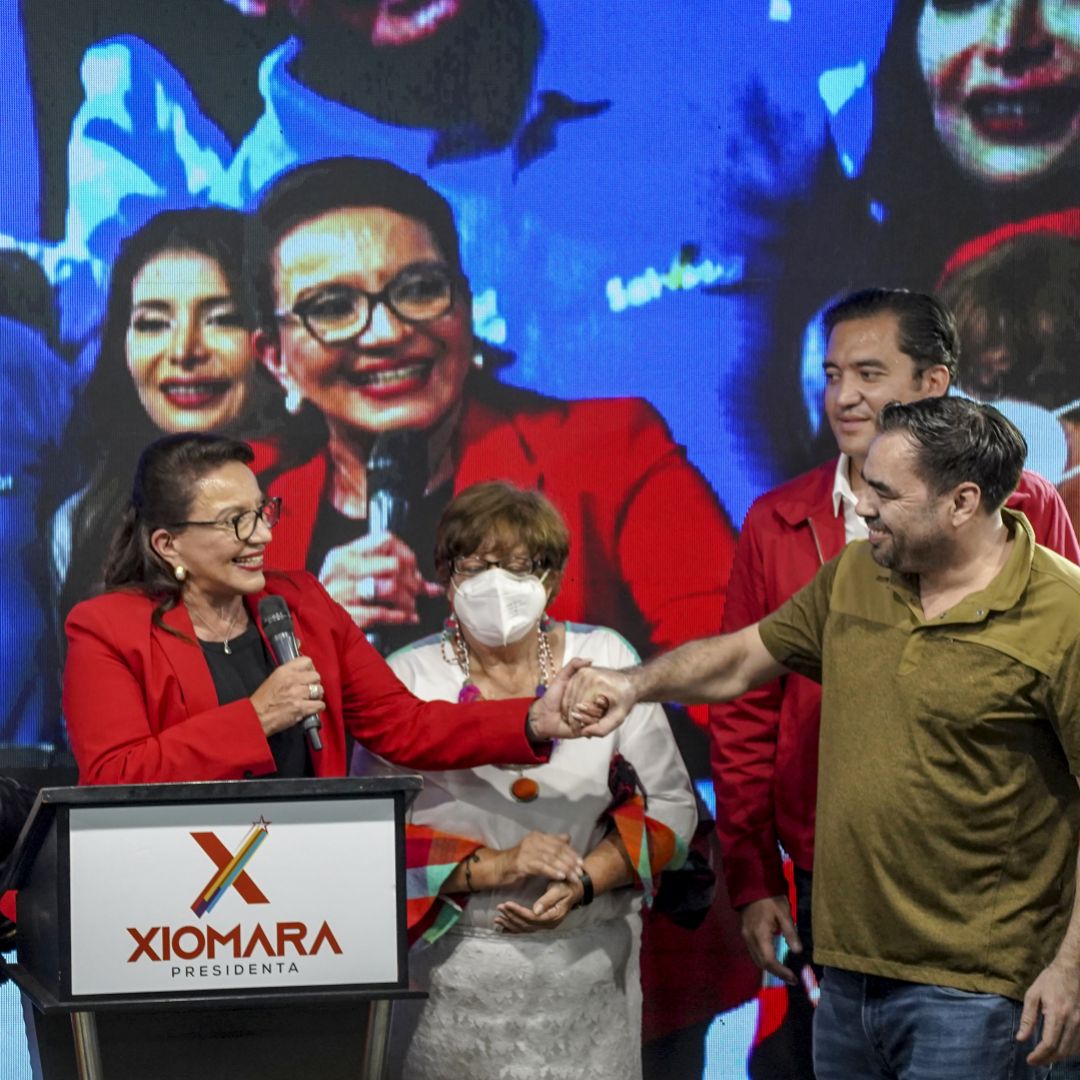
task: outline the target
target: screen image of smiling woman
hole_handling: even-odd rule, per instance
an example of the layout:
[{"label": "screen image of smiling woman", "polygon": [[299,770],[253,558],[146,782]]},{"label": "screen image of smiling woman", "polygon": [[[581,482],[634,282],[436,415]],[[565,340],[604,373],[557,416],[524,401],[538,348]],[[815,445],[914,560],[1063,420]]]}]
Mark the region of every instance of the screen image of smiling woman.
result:
[{"label": "screen image of smiling woman", "polygon": [[423,2],[403,2],[399,0],[284,0],[284,4],[295,19],[311,24],[332,26],[339,32],[346,31],[366,36],[373,45],[386,48],[406,46],[430,39],[459,17],[463,9],[470,7],[470,0],[427,0]]},{"label": "screen image of smiling woman", "polygon": [[278,388],[256,362],[251,341],[252,325],[242,286],[244,216],[237,212],[217,208],[159,213],[124,242],[112,268],[107,308],[95,368],[76,407],[59,455],[64,483],[52,501],[52,566],[61,615],[92,592],[100,576],[107,530],[102,523],[113,520],[140,449],[149,441],[165,433],[204,432],[250,434],[273,427],[275,413],[283,415]]},{"label": "screen image of smiling woman", "polygon": [[151,257],[136,274],[131,287],[131,315],[125,340],[126,363],[140,401],[149,418],[165,433],[210,430],[231,424],[243,411],[250,393],[253,372],[250,334],[220,264],[208,255],[195,251],[167,251]]},{"label": "screen image of smiling woman", "polygon": [[935,127],[947,151],[962,168],[989,183],[1032,181],[1054,169],[1077,166],[1080,137],[1080,4],[1073,0],[927,0],[918,25],[917,44],[920,65],[930,99]]},{"label": "screen image of smiling woman", "polygon": [[[388,651],[440,626],[444,611],[429,542],[442,511],[455,493],[478,481],[499,479],[546,491],[575,533],[591,538],[572,552],[559,602],[561,618],[613,625],[644,650],[675,642],[693,626],[700,631],[718,621],[733,544],[731,532],[713,494],[649,404],[633,399],[562,401],[502,383],[486,362],[491,348],[474,336],[471,295],[452,209],[442,196],[421,178],[383,160],[342,157],[300,166],[273,182],[254,214],[249,249],[259,328],[254,338],[262,361],[280,383],[301,436],[286,428],[274,473],[260,476],[270,495],[282,495],[286,507],[270,557],[276,566],[308,568],[377,644]],[[677,529],[657,538],[655,520],[674,519],[692,511],[702,556],[676,555]]]}]

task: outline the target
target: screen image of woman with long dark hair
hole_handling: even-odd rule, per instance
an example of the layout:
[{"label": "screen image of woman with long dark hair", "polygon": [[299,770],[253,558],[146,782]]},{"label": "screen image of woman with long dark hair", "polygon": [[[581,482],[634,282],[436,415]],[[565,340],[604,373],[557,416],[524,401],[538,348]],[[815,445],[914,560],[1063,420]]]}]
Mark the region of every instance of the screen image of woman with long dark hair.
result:
[{"label": "screen image of woman with long dark hair", "polygon": [[69,471],[66,487],[51,510],[51,556],[61,620],[73,605],[95,592],[110,537],[109,529],[126,497],[132,469],[143,446],[165,433],[200,432],[251,435],[273,429],[275,416],[282,411],[277,387],[256,361],[250,340],[253,323],[248,313],[242,283],[244,215],[220,208],[162,212],[126,240],[113,266],[98,356],[63,440],[59,459]]}]

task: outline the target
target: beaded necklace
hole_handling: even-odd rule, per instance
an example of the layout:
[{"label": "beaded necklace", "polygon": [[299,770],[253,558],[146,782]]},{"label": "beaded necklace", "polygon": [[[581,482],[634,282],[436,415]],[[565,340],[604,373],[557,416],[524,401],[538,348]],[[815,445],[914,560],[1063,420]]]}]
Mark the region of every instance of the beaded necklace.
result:
[{"label": "beaded necklace", "polygon": [[[464,675],[464,682],[458,694],[458,702],[464,704],[485,700],[480,688],[471,680],[471,667],[468,649],[455,620],[448,620],[442,642],[442,658],[448,663],[456,663]],[[554,667],[547,630],[545,617],[538,630],[538,665],[540,682],[535,689],[535,697],[543,697],[554,674]],[[510,785],[510,792],[515,800],[524,803],[534,801],[540,794],[539,784],[534,778],[525,776],[525,770],[536,766],[515,765],[499,767],[515,771],[519,775]],[[447,655],[446,646],[448,639],[453,650],[453,660]]]}]

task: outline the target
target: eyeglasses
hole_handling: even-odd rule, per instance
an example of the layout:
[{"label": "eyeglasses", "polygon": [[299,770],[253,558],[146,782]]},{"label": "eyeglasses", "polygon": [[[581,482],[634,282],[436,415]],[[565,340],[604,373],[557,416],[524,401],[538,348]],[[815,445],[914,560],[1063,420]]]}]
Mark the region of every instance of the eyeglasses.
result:
[{"label": "eyeglasses", "polygon": [[542,559],[523,556],[517,556],[502,560],[487,560],[477,557],[456,557],[451,562],[451,569],[454,576],[461,578],[471,578],[493,568],[500,568],[515,576],[526,577],[546,568]]},{"label": "eyeglasses", "polygon": [[225,519],[210,521],[183,521],[170,524],[168,528],[177,528],[195,526],[231,528],[240,542],[247,542],[254,533],[260,520],[268,529],[273,529],[280,519],[282,500],[279,496],[264,500],[257,509],[245,511]]},{"label": "eyeglasses", "polygon": [[302,299],[290,310],[274,313],[278,321],[299,320],[311,335],[324,345],[333,346],[352,340],[365,332],[370,325],[376,306],[381,303],[399,319],[412,324],[428,322],[441,317],[450,311],[455,301],[455,276],[446,265],[432,263],[407,266],[381,290],[373,293],[356,287],[342,284],[330,285]]}]

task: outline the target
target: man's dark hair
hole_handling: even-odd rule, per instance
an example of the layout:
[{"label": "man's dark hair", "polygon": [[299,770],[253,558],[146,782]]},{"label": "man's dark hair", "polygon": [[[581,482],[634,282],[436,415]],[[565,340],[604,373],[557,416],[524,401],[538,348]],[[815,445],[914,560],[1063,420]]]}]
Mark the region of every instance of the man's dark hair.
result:
[{"label": "man's dark hair", "polygon": [[826,342],[837,325],[850,321],[871,318],[881,314],[891,314],[897,318],[897,347],[914,362],[916,380],[930,367],[941,365],[947,369],[951,384],[957,378],[960,346],[955,318],[945,305],[931,295],[907,290],[874,287],[847,294],[824,312],[823,323]]},{"label": "man's dark hair", "polygon": [[457,274],[462,274],[459,238],[453,212],[447,200],[420,177],[382,159],[341,157],[320,160],[288,171],[272,183],[263,195],[249,223],[249,234],[245,252],[248,263],[247,277],[253,291],[252,302],[260,328],[276,334],[272,265],[275,248],[289,231],[326,213],[349,208],[383,208],[420,222],[429,230],[448,267]]},{"label": "man's dark hair", "polygon": [[982,495],[982,506],[988,514],[997,511],[1018,485],[1027,453],[1027,444],[1019,430],[994,407],[956,396],[944,396],[907,403],[891,402],[879,412],[877,426],[883,432],[902,431],[916,446],[918,474],[936,494],[942,494],[965,482],[977,483]]}]

